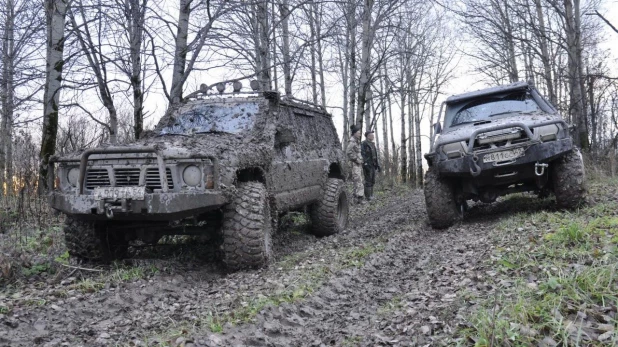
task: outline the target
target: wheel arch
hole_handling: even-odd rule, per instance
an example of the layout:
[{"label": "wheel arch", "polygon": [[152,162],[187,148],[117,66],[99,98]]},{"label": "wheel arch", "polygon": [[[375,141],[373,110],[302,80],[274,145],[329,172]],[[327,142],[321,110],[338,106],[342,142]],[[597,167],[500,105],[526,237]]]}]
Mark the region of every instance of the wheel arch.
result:
[{"label": "wheel arch", "polygon": [[343,170],[342,166],[338,163],[331,163],[329,167],[328,174],[328,178],[335,178],[345,180],[344,170]]},{"label": "wheel arch", "polygon": [[243,168],[236,171],[236,174],[234,182],[236,183],[253,182],[258,182],[262,183],[266,186],[266,176],[264,170],[260,167],[246,167],[248,168]]}]

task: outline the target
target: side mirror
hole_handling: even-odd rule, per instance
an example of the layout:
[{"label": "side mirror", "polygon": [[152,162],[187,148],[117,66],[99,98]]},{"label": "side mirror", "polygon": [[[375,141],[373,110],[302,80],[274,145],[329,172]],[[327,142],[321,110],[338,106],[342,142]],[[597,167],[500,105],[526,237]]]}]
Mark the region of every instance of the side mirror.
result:
[{"label": "side mirror", "polygon": [[433,126],[434,134],[440,134],[442,130],[441,123],[437,122],[439,123],[434,123]]},{"label": "side mirror", "polygon": [[291,129],[279,129],[275,135],[275,146],[280,147],[284,147],[296,141],[295,135]]}]

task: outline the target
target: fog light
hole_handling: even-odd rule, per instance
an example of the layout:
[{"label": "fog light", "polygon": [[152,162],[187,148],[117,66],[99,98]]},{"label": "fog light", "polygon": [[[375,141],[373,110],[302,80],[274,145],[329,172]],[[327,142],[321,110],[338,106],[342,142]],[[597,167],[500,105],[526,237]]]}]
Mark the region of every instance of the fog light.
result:
[{"label": "fog light", "polygon": [[77,168],[71,168],[68,172],[67,176],[67,180],[68,182],[71,186],[76,187],[77,185],[78,180],[79,176],[79,169]]},{"label": "fog light", "polygon": [[183,179],[184,183],[190,186],[194,187],[199,185],[201,181],[202,175],[200,168],[194,165],[190,165],[185,168],[183,172]]}]

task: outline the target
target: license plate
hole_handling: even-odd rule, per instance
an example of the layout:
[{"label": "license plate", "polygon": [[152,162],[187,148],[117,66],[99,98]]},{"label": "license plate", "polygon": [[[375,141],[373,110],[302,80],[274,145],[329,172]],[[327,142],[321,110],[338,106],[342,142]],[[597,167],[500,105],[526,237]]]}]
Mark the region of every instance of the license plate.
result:
[{"label": "license plate", "polygon": [[518,158],[524,155],[524,148],[518,148],[516,149],[510,150],[491,153],[485,154],[483,158],[484,163],[496,162],[507,161]]},{"label": "license plate", "polygon": [[145,200],[146,187],[99,187],[94,189],[94,195],[95,199],[100,200],[120,200],[124,199],[129,200]]}]

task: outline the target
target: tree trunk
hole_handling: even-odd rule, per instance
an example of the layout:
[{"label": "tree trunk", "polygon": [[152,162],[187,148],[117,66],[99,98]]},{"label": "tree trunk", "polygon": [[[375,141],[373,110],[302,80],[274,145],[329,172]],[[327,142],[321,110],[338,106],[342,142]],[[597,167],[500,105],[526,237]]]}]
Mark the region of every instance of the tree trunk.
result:
[{"label": "tree trunk", "polygon": [[348,73],[349,71],[349,55],[348,57],[349,49],[349,32],[346,31],[345,36],[345,46],[343,56],[341,55],[341,49],[338,50],[339,54],[339,60],[343,82],[343,119],[344,123],[343,136],[343,149],[347,148],[350,136],[349,131],[350,124],[348,119],[348,115],[349,77]]},{"label": "tree trunk", "polygon": [[350,71],[349,76],[350,81],[349,94],[349,122],[350,126],[358,123],[355,117],[356,103],[356,69],[357,71],[356,62],[356,4],[355,0],[349,0],[348,17],[348,29],[350,33],[349,50]]},{"label": "tree trunk", "polygon": [[0,136],[0,196],[4,193],[5,187],[7,196],[11,192],[12,174],[12,160],[11,156],[12,150],[12,125],[14,106],[13,90],[14,38],[14,22],[15,10],[13,0],[7,0],[4,15],[2,49],[2,78],[0,82],[0,103],[1,107]]},{"label": "tree trunk", "polygon": [[372,44],[371,19],[371,14],[374,2],[374,0],[364,0],[364,5],[362,21],[362,31],[361,36],[362,40],[361,45],[361,62],[358,95],[357,121],[361,123],[361,128],[364,117],[365,109],[365,105],[367,102],[366,97],[369,90],[370,78],[370,52]]},{"label": "tree trunk", "polygon": [[313,103],[317,105],[318,96],[317,92],[316,59],[316,52],[315,45],[316,36],[315,21],[314,16],[313,9],[311,5],[309,5],[309,10],[306,11],[308,16],[309,21],[310,35],[310,43],[309,47],[310,51],[311,65],[310,73],[311,77],[312,97]]},{"label": "tree trunk", "polygon": [[390,156],[389,151],[387,123],[386,104],[389,100],[387,99],[387,95],[384,86],[384,79],[380,77],[381,108],[383,139],[383,150],[384,158],[382,162],[382,167],[385,178],[389,176],[389,164]]},{"label": "tree trunk", "polygon": [[575,13],[579,13],[579,9],[574,10],[573,6],[579,7],[579,1],[564,0],[565,10],[565,28],[567,39],[568,67],[568,73],[569,95],[570,99],[569,112],[572,122],[576,124],[575,142],[581,149],[588,149],[588,136],[585,111],[583,99],[584,97],[581,80],[581,71],[579,67],[580,57],[578,50],[581,45],[578,41],[581,39],[581,34],[577,32],[578,28],[577,21],[575,17]]},{"label": "tree trunk", "polygon": [[48,186],[48,176],[54,174],[47,171],[50,157],[55,154],[55,149],[58,125],[58,110],[60,93],[62,81],[62,74],[64,62],[63,55],[65,38],[64,33],[67,9],[70,4],[70,0],[45,0],[45,6],[47,21],[47,28],[46,77],[43,104],[44,109],[39,172],[39,195],[44,194],[48,189],[53,188]]},{"label": "tree trunk", "polygon": [[415,165],[415,144],[414,140],[415,132],[413,124],[414,115],[413,102],[413,98],[415,94],[415,89],[414,82],[409,79],[407,83],[411,88],[407,107],[408,111],[408,128],[409,132],[408,141],[408,168],[409,184],[414,185],[416,181],[414,165]]},{"label": "tree trunk", "polygon": [[[13,190],[13,182],[12,133],[14,114],[14,78],[15,46],[14,42],[15,26],[15,8],[13,0],[7,0],[6,12],[5,33],[4,37],[6,40],[3,44],[3,81],[2,85],[3,93],[2,108],[4,126],[1,131],[3,131],[5,153],[6,179],[6,190],[7,194],[12,194]],[[3,188],[0,184],[0,195]]]},{"label": "tree trunk", "polygon": [[[406,119],[405,114],[406,106],[406,91],[403,87],[405,83],[403,77],[402,80],[402,87],[400,92],[401,108],[401,151],[400,149],[401,157],[401,177],[402,183],[406,183],[408,174],[407,152],[407,148],[406,141],[407,141],[406,134]],[[402,77],[404,72],[403,65],[403,58],[402,61]]]},{"label": "tree trunk", "polygon": [[175,41],[175,46],[174,63],[172,75],[172,82],[169,97],[170,106],[176,105],[182,101],[182,97],[185,75],[187,52],[188,54],[188,38],[189,20],[191,12],[191,6],[192,0],[180,0],[180,5],[177,31]]},{"label": "tree trunk", "polygon": [[550,62],[551,60],[549,54],[547,42],[547,31],[545,27],[545,21],[543,11],[541,4],[541,0],[534,0],[535,4],[537,17],[539,30],[539,43],[541,51],[541,58],[544,70],[543,76],[546,84],[550,101],[553,105],[557,105],[557,100],[554,85],[552,78],[552,70]]},{"label": "tree trunk", "polygon": [[282,30],[282,49],[281,53],[283,61],[284,82],[285,94],[288,96],[292,96],[292,87],[291,64],[290,49],[289,26],[289,16],[290,16],[288,0],[281,0],[280,9],[281,22]]},{"label": "tree trunk", "polygon": [[315,25],[317,53],[318,71],[320,79],[320,85],[321,105],[326,108],[326,91],[324,73],[324,60],[322,44],[322,11],[323,13],[322,3],[314,2],[314,7]]},{"label": "tree trunk", "polygon": [[416,96],[416,109],[414,121],[415,129],[415,141],[416,143],[415,147],[416,173],[416,188],[423,188],[423,169],[421,141],[421,133],[420,129],[421,117],[420,109],[418,99]]},{"label": "tree trunk", "polygon": [[129,36],[130,40],[131,84],[133,91],[133,104],[134,135],[136,140],[139,139],[143,130],[143,101],[142,78],[142,64],[141,59],[145,13],[147,6],[147,0],[143,0],[142,5],[139,0],[128,0],[129,8],[125,10],[129,16],[128,20]]},{"label": "tree trunk", "polygon": [[260,44],[259,52],[261,65],[260,70],[260,80],[263,91],[272,90],[272,83],[270,71],[271,67],[270,58],[269,29],[270,31],[269,21],[268,4],[268,0],[261,0],[257,2],[257,12],[256,16],[258,25]]}]

